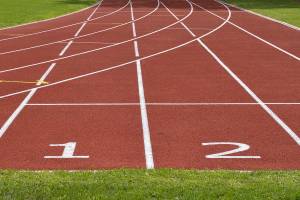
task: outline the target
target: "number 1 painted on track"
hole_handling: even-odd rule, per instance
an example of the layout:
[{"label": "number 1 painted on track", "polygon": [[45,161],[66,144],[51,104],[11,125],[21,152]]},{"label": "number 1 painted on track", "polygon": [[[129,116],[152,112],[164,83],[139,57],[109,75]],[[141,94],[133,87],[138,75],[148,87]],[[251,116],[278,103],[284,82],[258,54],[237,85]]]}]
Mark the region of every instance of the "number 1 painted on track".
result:
[{"label": "number 1 painted on track", "polygon": [[69,143],[61,144],[50,144],[49,146],[53,147],[57,147],[57,146],[59,147],[64,146],[64,150],[61,156],[44,156],[44,158],[49,159],[61,159],[76,158],[80,158],[85,159],[90,157],[88,156],[74,156],[74,154],[76,146],[76,142],[67,142]]}]

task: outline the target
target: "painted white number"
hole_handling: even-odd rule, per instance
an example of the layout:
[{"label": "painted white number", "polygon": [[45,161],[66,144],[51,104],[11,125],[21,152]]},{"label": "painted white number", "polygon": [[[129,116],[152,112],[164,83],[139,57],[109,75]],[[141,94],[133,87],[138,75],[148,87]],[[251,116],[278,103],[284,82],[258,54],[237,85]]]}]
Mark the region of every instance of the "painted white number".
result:
[{"label": "painted white number", "polygon": [[227,158],[244,159],[258,159],[262,157],[258,156],[233,156],[229,154],[231,154],[245,151],[249,149],[250,147],[249,145],[241,143],[231,142],[213,142],[209,143],[202,143],[203,146],[221,145],[233,145],[237,146],[237,148],[227,151],[214,154],[206,155],[206,158],[221,159]]},{"label": "painted white number", "polygon": [[64,150],[61,156],[44,156],[44,158],[49,159],[53,158],[55,159],[59,159],[76,158],[89,158],[89,156],[74,156],[74,152],[76,147],[76,142],[67,142],[69,143],[61,144],[51,144],[48,146],[55,147],[62,147],[63,145],[64,149]]}]

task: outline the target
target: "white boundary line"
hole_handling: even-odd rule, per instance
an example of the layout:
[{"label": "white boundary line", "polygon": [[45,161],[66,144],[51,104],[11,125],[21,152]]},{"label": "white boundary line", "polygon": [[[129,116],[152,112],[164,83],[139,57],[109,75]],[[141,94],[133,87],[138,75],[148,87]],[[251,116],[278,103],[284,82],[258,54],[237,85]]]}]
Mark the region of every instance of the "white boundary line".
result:
[{"label": "white boundary line", "polygon": [[[180,48],[188,45],[194,42],[198,39],[203,38],[217,31],[221,28],[229,21],[230,17],[230,15],[228,15],[227,19],[222,23],[214,29],[196,38],[184,43],[175,46],[165,50],[154,53],[147,56],[141,57],[139,59],[135,59],[127,62],[112,66],[101,69],[91,72],[72,77],[55,82],[45,85],[37,87],[34,87],[39,89],[53,86],[65,83],[71,81],[91,76],[97,74],[102,73],[116,69],[121,68],[134,63],[138,60],[146,60],[151,58]],[[0,96],[0,99],[2,99],[13,96],[25,93],[29,91],[34,88],[30,88],[30,89],[23,90],[16,92]],[[179,20],[183,22],[184,19]],[[169,27],[169,26],[165,28],[165,29]],[[176,24],[178,23],[177,21]],[[158,32],[160,31],[155,31]],[[135,38],[136,39],[139,37]]]},{"label": "white boundary line", "polygon": [[[93,19],[87,21],[87,20],[79,22],[72,24],[62,26],[50,29],[42,30],[44,31],[35,32],[27,34],[19,35],[21,36],[16,36],[8,38],[0,39],[0,42],[8,41],[11,40],[26,37],[30,36],[37,35],[44,33],[45,33],[62,29],[70,27],[81,24],[88,22],[97,20],[111,15],[115,13],[117,13],[122,10],[129,5],[129,0],[127,4],[126,4],[122,7],[116,10],[105,15],[100,16]],[[102,3],[102,0],[99,4],[95,4],[98,5]]]},{"label": "white boundary line", "polygon": [[298,31],[300,30],[300,28],[285,22],[272,18],[250,10],[243,8],[239,7],[239,6],[228,3],[224,1],[219,1],[217,2],[222,3],[230,6],[241,10],[243,11],[257,16],[271,21],[285,26],[287,27],[295,30]]},{"label": "white boundary line", "polygon": [[35,24],[45,22],[51,21],[65,17],[76,14],[80,12],[87,11],[85,10],[91,9],[99,4],[101,2],[98,2],[88,7],[81,9],[80,10],[65,14],[66,15],[61,15],[53,18],[42,20],[26,23],[18,25],[8,27],[0,28],[0,31],[11,29],[17,28],[21,27]]},{"label": "white boundary line", "polygon": [[[290,137],[300,146],[300,139],[296,133],[272,111],[255,93],[237,76],[220,58],[200,39],[197,39],[198,42],[214,59],[241,87],[259,104],[274,120],[277,124],[281,126]],[[195,36],[191,30],[182,22],[179,22],[183,25],[182,26],[186,28],[187,32],[189,32],[194,38]],[[172,14],[176,20],[180,20],[175,16],[177,15]],[[161,4],[165,7],[166,7],[169,12],[172,13],[163,3]],[[225,5],[226,7],[229,11],[230,12],[229,8]]]},{"label": "white boundary line", "polygon": [[[210,102],[198,102],[200,103],[194,102],[181,102],[183,103],[177,102],[156,102],[150,103],[152,102],[146,102],[145,105],[150,106],[260,106],[260,104],[258,103],[238,103],[230,102],[226,103]],[[32,106],[140,106],[140,102],[132,103],[95,103],[92,102],[88,103],[29,103],[25,105]],[[286,106],[293,105],[300,105],[300,103],[282,103],[278,102],[280,103],[264,103],[267,105],[288,105]]]},{"label": "white boundary line", "polygon": [[[0,129],[0,138],[4,135],[7,130],[27,104],[36,92],[37,92],[38,88],[32,88],[29,93],[25,98],[19,105],[17,108],[7,120]],[[56,63],[52,63],[36,84],[38,86],[42,84],[42,83],[47,77],[54,68],[56,65]],[[72,41],[70,41],[63,49],[60,53],[59,55],[62,56],[70,46],[72,43]],[[89,18],[91,18],[95,12],[100,6],[102,4],[98,4],[98,5],[90,15]],[[80,31],[77,31],[76,34],[78,33],[83,29],[80,29]]]},{"label": "white boundary line", "polygon": [[[300,61],[300,58],[293,54],[287,51],[264,39],[254,34],[239,26],[230,21],[228,23],[232,25],[242,31],[261,41],[266,44],[267,44],[272,47],[289,56],[299,61]],[[221,18],[219,19],[225,20],[224,18],[208,10],[197,4],[193,2],[190,2],[194,5],[208,12],[216,17]],[[220,3],[222,2],[215,1],[217,2],[224,6],[226,6],[227,5]]]},{"label": "white boundary line", "polygon": [[[148,118],[144,90],[142,72],[140,59],[136,60],[136,66],[138,83],[138,87],[140,104],[141,119],[142,123],[143,135],[144,147],[146,164],[146,168],[149,169],[154,169],[154,165],[153,154],[152,149],[150,132]],[[133,37],[135,38],[137,37],[135,24],[134,21],[134,16],[133,12],[132,1],[130,1],[130,5],[132,24],[132,29]],[[138,58],[140,57],[138,45],[138,43],[135,39],[133,42],[134,43],[134,47],[135,57]]]}]

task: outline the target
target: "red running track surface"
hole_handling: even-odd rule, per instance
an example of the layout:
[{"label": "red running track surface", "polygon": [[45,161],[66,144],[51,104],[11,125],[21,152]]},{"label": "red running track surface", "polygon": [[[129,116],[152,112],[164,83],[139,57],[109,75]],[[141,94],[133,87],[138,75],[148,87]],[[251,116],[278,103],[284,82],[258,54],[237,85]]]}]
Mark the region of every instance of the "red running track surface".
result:
[{"label": "red running track surface", "polygon": [[272,169],[300,169],[300,29],[295,29],[213,0],[142,0],[118,0],[108,1],[104,0],[99,4],[76,13],[51,20],[0,30],[0,169],[63,169],[158,168],[234,169],[243,170]]}]

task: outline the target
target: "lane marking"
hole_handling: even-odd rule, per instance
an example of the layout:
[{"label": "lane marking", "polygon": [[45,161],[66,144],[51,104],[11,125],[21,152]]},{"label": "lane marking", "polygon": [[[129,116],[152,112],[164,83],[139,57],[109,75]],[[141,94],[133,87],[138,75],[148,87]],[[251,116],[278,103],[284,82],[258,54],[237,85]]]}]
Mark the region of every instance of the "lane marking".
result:
[{"label": "lane marking", "polygon": [[77,37],[83,28],[85,27],[86,23],[87,22],[83,23],[76,33],[75,34],[74,36]]},{"label": "lane marking", "polygon": [[[217,31],[223,27],[229,20],[231,16],[230,12],[226,20],[214,29],[196,38],[176,46],[151,54],[147,56],[141,57],[138,59],[136,59],[123,63],[102,69],[87,73],[65,79],[55,82],[51,83],[46,86],[44,86],[34,87],[39,89],[53,86],[65,83],[71,81],[91,76],[93,75],[102,73],[116,69],[118,69],[134,63],[138,60],[146,60],[162,54],[170,52],[193,43],[193,42],[197,41],[197,39],[203,38]],[[31,90],[29,89],[25,90],[23,90],[16,92],[0,96],[0,100],[8,97],[17,95],[25,93]],[[184,20],[183,18],[179,21]],[[192,13],[192,8],[191,11]]]},{"label": "lane marking", "polygon": [[[180,22],[175,22],[163,28],[162,28],[143,35],[137,37],[117,43],[103,47],[98,48],[91,50],[70,55],[62,57],[41,62],[27,65],[19,66],[21,67],[16,67],[0,71],[0,73],[4,73],[6,72],[18,70],[30,67],[39,65],[53,62],[69,58],[73,57],[90,53],[98,51],[116,46],[117,46],[130,42],[134,40],[140,39],[154,34],[162,31],[179,23]],[[203,37],[204,37],[219,29],[222,26],[220,25],[219,27],[203,35]],[[191,9],[188,15],[180,20],[181,21],[185,20],[186,19],[192,14],[193,10]],[[187,44],[192,42],[194,41],[189,41],[189,42],[179,45],[175,47],[174,48],[186,45]],[[144,18],[153,13],[149,13],[149,14],[144,16],[138,19]],[[159,4],[158,4],[156,10],[159,6]],[[77,37],[80,38],[81,36]],[[152,11],[155,12],[155,10]],[[128,22],[131,23],[133,22]],[[164,52],[166,51],[161,51]]]},{"label": "lane marking", "polygon": [[74,41],[69,41],[67,44],[62,50],[59,55],[59,56],[63,56],[67,50],[71,45],[73,42]]},{"label": "lane marking", "polygon": [[51,144],[48,146],[53,147],[64,147],[64,148],[63,152],[61,156],[44,156],[45,159],[77,159],[87,159],[89,158],[88,154],[87,156],[81,156],[83,155],[77,156],[79,155],[74,155],[77,142],[69,142],[68,143],[62,144]]},{"label": "lane marking", "polygon": [[[132,23],[133,22],[129,21],[109,28],[104,29],[94,32],[83,35],[76,37],[68,38],[66,39],[53,42],[41,44],[39,45],[28,47],[20,49],[12,50],[13,51],[0,52],[0,55],[4,55],[14,53],[28,50],[38,48],[52,45],[72,40],[76,38],[79,39],[79,38],[83,38],[100,33],[109,31],[123,26],[128,25]],[[159,4],[158,0],[157,0],[158,4],[157,4],[156,8],[149,13],[148,14],[136,19],[135,21],[138,21],[143,19],[147,17],[153,13],[159,8]],[[18,67],[16,68],[11,68],[10,70],[6,70],[0,71],[0,73],[6,72],[9,71],[20,68]],[[131,42],[126,40],[123,42]],[[109,48],[112,46],[107,46],[105,47]],[[48,61],[45,62],[53,62],[48,60]],[[98,49],[96,50],[100,50],[102,49]],[[78,55],[73,54],[76,56]],[[34,63],[33,66],[35,65]],[[29,66],[28,64],[27,66]]]},{"label": "lane marking", "polygon": [[[300,58],[297,56],[287,51],[264,39],[252,33],[241,27],[230,21],[228,21],[228,23],[240,30],[263,42],[263,43],[267,44],[272,47],[285,54],[299,61],[300,61]],[[197,4],[193,2],[190,2],[194,5],[208,12],[218,18],[225,20],[224,18],[208,10]],[[221,3],[222,2],[215,1],[226,7],[229,9],[226,5]]]},{"label": "lane marking", "polygon": [[[4,135],[6,131],[14,121],[16,118],[20,113],[26,105],[36,92],[39,89],[35,88],[33,89],[31,89],[29,93],[19,105],[17,108],[7,120],[3,125],[0,130],[0,138]],[[43,80],[44,82],[46,78],[53,69],[55,67],[56,63],[54,63],[50,65],[50,66],[42,76],[40,79],[40,81],[36,83],[37,87],[39,84],[40,86]]]},{"label": "lane marking", "polygon": [[[5,41],[11,40],[19,38],[27,37],[29,36],[36,35],[44,33],[58,30],[74,26],[87,22],[86,20],[84,21],[78,22],[76,23],[63,26],[51,29],[47,29],[43,31],[27,34],[20,36],[13,37],[2,39],[0,39],[0,42]],[[123,9],[129,5],[129,1],[128,0],[127,4],[120,8],[119,9],[107,14],[107,15],[100,16],[89,21],[92,21],[106,17],[118,12]],[[101,0],[100,5],[102,2]],[[95,4],[98,5],[98,4],[99,3]],[[95,6],[94,4],[93,8]],[[1,28],[0,30],[1,32]]]},{"label": "lane marking", "polygon": [[[17,108],[8,119],[1,128],[0,131],[0,138],[4,135],[6,131],[14,121],[16,118],[28,103],[35,93],[37,92],[38,88],[34,88],[30,90],[28,95],[25,98],[19,105]],[[38,82],[37,81],[36,85],[39,86],[44,82],[46,78],[50,73],[56,65],[56,63],[52,63],[50,66],[42,76]],[[62,51],[59,55],[63,55],[69,47],[70,46],[72,42],[69,42]],[[96,10],[98,9],[101,4],[100,4],[94,9]]]},{"label": "lane marking", "polygon": [[[199,27],[195,27],[193,28],[189,28],[192,30],[214,30],[211,28],[203,28]],[[172,28],[168,28],[171,30],[184,30],[184,28],[179,28],[181,27],[175,28],[176,27]]]},{"label": "lane marking", "polygon": [[[152,148],[150,132],[148,119],[146,103],[144,91],[143,80],[142,73],[141,64],[140,59],[136,60],[136,66],[138,82],[138,87],[140,104],[140,108],[142,125],[143,131],[144,147],[146,164],[146,168],[149,169],[154,169],[154,164]],[[137,35],[134,20],[134,16],[133,12],[132,1],[130,0],[130,5],[132,24],[132,29],[133,37],[136,38]],[[139,53],[138,42],[135,40],[133,42],[134,46],[135,58],[139,58],[140,54]]]},{"label": "lane marking", "polygon": [[[216,103],[212,102],[204,103],[206,102],[200,103],[193,103],[187,102],[179,103],[173,102],[175,103],[169,102],[156,102],[150,103],[152,102],[146,102],[145,105],[150,106],[250,106],[248,105],[260,106],[260,104],[255,102],[256,103]],[[140,103],[136,102],[137,103],[96,103],[90,102],[92,103],[29,103],[26,105],[33,106],[140,106]],[[300,105],[300,103],[283,103],[280,102],[276,103],[264,103],[267,105]]]},{"label": "lane marking", "polygon": [[[221,67],[239,84],[256,102],[274,119],[277,124],[281,126],[290,137],[300,146],[300,137],[284,122],[255,94],[235,73],[211,50],[202,40],[198,38],[197,40],[202,47],[213,57],[216,62],[218,62]],[[180,22],[193,37],[195,37],[195,34],[182,22]],[[166,6],[162,3],[163,6],[171,13],[173,13]],[[172,14],[176,20],[180,20],[175,16],[177,15]]]},{"label": "lane marking", "polygon": [[[73,41],[73,44],[115,44],[115,42],[88,42],[82,41],[84,42]],[[63,43],[69,43],[67,42],[60,42]]]},{"label": "lane marking", "polygon": [[223,1],[218,1],[218,3],[220,3],[228,5],[235,8],[240,9],[240,11],[235,11],[238,12],[245,12],[250,13],[259,17],[269,20],[273,22],[278,23],[287,27],[293,29],[297,31],[300,31],[300,28],[286,22],[285,22],[275,19],[272,18],[252,11],[244,8],[242,8],[238,6],[231,4],[228,3]]}]

